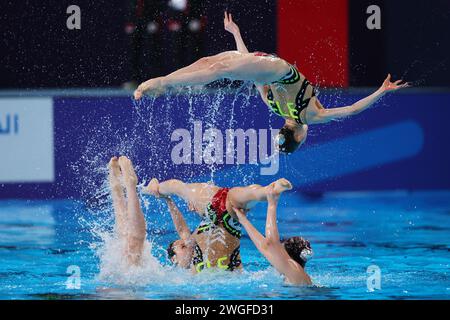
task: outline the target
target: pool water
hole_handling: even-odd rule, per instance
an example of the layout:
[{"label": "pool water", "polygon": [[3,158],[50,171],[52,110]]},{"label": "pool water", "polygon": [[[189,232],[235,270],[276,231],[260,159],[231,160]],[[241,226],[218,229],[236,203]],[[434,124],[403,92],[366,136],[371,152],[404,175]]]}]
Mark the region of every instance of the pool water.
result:
[{"label": "pool water", "polygon": [[[106,207],[97,213],[80,201],[52,201],[6,200],[0,201],[0,299],[450,299],[449,253],[450,233],[450,191],[425,192],[329,193],[321,196],[305,197],[298,193],[287,194],[282,197],[278,213],[281,236],[302,235],[310,240],[314,250],[314,256],[307,266],[307,272],[311,275],[315,285],[310,287],[296,287],[285,285],[283,280],[258,252],[245,233],[241,243],[243,264],[246,270],[241,273],[211,271],[193,275],[168,265],[164,248],[177,237],[166,209],[158,200],[143,198],[147,220],[148,240],[144,267],[139,269],[122,269],[123,262],[110,236],[113,223],[111,209]],[[259,230],[264,230],[266,205],[260,203],[249,216]],[[199,223],[199,218],[182,208],[192,229]]]}]

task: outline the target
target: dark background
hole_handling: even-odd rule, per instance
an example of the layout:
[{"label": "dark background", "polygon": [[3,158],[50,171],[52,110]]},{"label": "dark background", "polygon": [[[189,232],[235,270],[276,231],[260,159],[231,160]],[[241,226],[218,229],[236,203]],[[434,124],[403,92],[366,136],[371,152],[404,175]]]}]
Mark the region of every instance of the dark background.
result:
[{"label": "dark background", "polygon": [[[443,0],[431,1],[418,0],[408,1],[401,0],[389,1],[351,0],[350,5],[350,76],[350,86],[371,86],[375,84],[375,80],[383,77],[388,69],[392,73],[411,81],[417,86],[450,86],[449,68],[450,38],[447,33],[450,29],[450,1]],[[368,30],[365,26],[365,15],[358,14],[372,4],[376,4],[381,7],[382,15],[382,30]]]},{"label": "dark background", "polygon": [[[134,1],[116,0],[39,1],[33,0],[0,2],[2,39],[1,43],[0,88],[53,87],[88,87],[119,86],[131,77],[130,57],[132,44],[129,36],[125,33],[124,28],[127,22],[134,19],[133,10],[129,5]],[[204,17],[205,27],[201,35],[204,45],[200,56],[218,53],[225,50],[235,50],[233,36],[223,29],[223,11],[227,8],[234,12],[250,48],[272,52],[276,51],[275,1],[232,1],[201,1],[201,13]],[[196,58],[189,50],[189,43],[184,43],[186,34],[174,35],[165,28],[161,33],[160,41],[157,45],[146,39],[144,46],[148,56],[142,67],[148,69],[151,64],[163,65],[153,76],[173,71],[178,66],[175,62],[174,51],[180,50],[185,63],[192,63]],[[66,8],[72,4],[77,4],[81,9],[81,30],[67,30],[66,25]],[[169,21],[168,12],[161,12],[163,22],[166,26]]]},{"label": "dark background", "polygon": [[[132,41],[125,31],[126,24],[133,20],[133,1],[115,0],[38,1],[34,0],[1,1],[0,6],[1,39],[0,88],[108,87],[117,87],[132,78],[131,55]],[[450,86],[449,68],[450,40],[448,33],[450,29],[450,1],[443,0],[423,1],[338,0],[347,5],[348,15],[348,55],[345,59],[348,64],[348,86],[377,86],[388,71],[398,77],[404,77],[418,86]],[[277,52],[277,19],[284,19],[279,8],[293,4],[291,0],[265,0],[217,1],[193,1],[189,12],[176,15],[167,10],[167,1],[162,1],[159,17],[162,26],[157,40],[147,37],[143,40],[143,58],[140,63],[138,79],[167,73],[202,56],[235,48],[232,36],[223,30],[223,12],[226,8],[232,12],[241,29],[250,51]],[[167,30],[168,24],[173,17],[180,20],[184,27],[191,18],[201,18],[203,28],[193,46],[188,32],[173,33]],[[372,4],[378,4],[382,10],[382,30],[368,30],[366,26],[366,7]],[[66,9],[71,3],[81,7],[81,30],[67,30],[66,25]],[[326,11],[326,0],[305,1],[305,9],[317,3],[323,6],[313,14],[322,15],[333,15]],[[300,38],[290,40],[298,46],[311,45],[315,43],[302,43]],[[319,31],[320,26],[308,26],[307,32]]]}]

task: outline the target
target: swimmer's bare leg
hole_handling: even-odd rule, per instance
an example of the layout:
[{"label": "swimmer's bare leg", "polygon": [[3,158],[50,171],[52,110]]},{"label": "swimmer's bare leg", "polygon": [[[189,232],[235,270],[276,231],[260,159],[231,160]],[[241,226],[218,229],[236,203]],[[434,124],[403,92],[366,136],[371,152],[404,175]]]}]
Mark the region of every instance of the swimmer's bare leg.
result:
[{"label": "swimmer's bare leg", "polygon": [[224,52],[211,56],[203,57],[196,61],[190,65],[177,70],[173,72],[166,76],[174,76],[186,73],[189,73],[197,71],[206,68],[210,67],[213,64],[223,60],[231,58],[235,56],[240,54],[235,52],[237,51],[226,51],[228,52]]},{"label": "swimmer's bare leg", "polygon": [[173,179],[162,182],[160,182],[156,179],[152,179],[149,184],[144,190],[143,192],[157,196],[170,196],[175,195],[180,197],[189,204],[191,210],[195,211],[201,215],[205,212],[206,207],[210,202],[212,198],[218,191],[220,187],[206,183],[185,183],[181,180]]},{"label": "swimmer's bare leg", "polygon": [[188,85],[204,85],[219,79],[228,78],[234,80],[254,81],[260,83],[270,83],[278,80],[286,74],[289,70],[287,63],[280,59],[273,59],[255,56],[251,54],[244,54],[237,58],[218,62],[213,64],[206,68],[194,72],[171,76],[166,76],[161,79],[161,85],[163,88],[170,87]]},{"label": "swimmer's bare leg", "polygon": [[126,239],[127,231],[127,214],[126,201],[123,188],[121,184],[120,178],[122,174],[119,165],[117,157],[112,157],[108,165],[109,169],[109,182],[113,203],[115,218],[115,230],[120,239]]},{"label": "swimmer's bare leg", "polygon": [[143,248],[146,237],[146,224],[137,193],[136,188],[138,180],[131,162],[128,158],[121,156],[118,161],[124,178],[124,183],[127,195],[128,229],[127,236],[128,260],[131,264],[138,265],[141,263]]},{"label": "swimmer's bare leg", "polygon": [[228,78],[234,80],[252,81],[258,83],[270,83],[278,80],[289,71],[289,67],[287,63],[280,59],[275,59],[263,57],[259,57],[251,54],[243,54],[236,58],[217,62],[207,67],[194,72],[175,74],[149,80],[139,86],[135,93],[135,99],[140,99],[145,92],[156,95],[163,93],[169,87],[197,85],[204,85],[219,79]]},{"label": "swimmer's bare leg", "polygon": [[[234,211],[230,208],[234,207],[240,209],[247,209],[255,203],[258,202],[263,202],[267,201],[268,186],[255,185],[251,185],[246,187],[235,187],[231,189],[228,194],[227,204],[227,208],[230,212]],[[282,178],[270,184],[274,186],[275,193],[281,194],[283,192],[292,189],[292,184],[286,179]]]}]

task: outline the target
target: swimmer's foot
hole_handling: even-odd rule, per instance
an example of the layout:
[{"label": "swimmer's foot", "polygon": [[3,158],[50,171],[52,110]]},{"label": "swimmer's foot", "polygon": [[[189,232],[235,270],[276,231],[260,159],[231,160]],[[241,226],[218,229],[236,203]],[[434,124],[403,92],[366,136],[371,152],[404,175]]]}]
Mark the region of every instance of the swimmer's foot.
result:
[{"label": "swimmer's foot", "polygon": [[272,183],[271,185],[273,185],[275,194],[280,194],[285,191],[290,190],[293,188],[292,184],[287,179],[283,178],[280,179]]},{"label": "swimmer's foot", "polygon": [[166,87],[163,84],[162,77],[157,78],[151,79],[140,84],[136,90],[134,92],[134,98],[137,100],[141,99],[144,94],[153,95],[151,96],[157,97],[161,95],[166,91]]},{"label": "swimmer's foot", "polygon": [[152,195],[158,197],[160,196],[159,191],[159,181],[155,178],[153,178],[147,186],[143,189],[143,193],[146,194]]},{"label": "swimmer's foot", "polygon": [[132,163],[127,157],[123,156],[121,156],[118,161],[121,170],[124,178],[124,182],[126,187],[129,188],[136,188],[136,187],[138,180],[137,176],[134,170]]},{"label": "swimmer's foot", "polygon": [[111,189],[114,188],[118,188],[122,185],[121,184],[120,180],[121,172],[117,157],[112,157],[108,165],[109,171],[109,181]]}]

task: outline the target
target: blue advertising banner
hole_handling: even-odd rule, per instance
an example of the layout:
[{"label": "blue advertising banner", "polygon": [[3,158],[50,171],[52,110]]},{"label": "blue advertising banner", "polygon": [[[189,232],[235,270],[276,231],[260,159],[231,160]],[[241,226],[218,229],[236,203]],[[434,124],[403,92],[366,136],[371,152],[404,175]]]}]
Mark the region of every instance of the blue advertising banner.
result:
[{"label": "blue advertising banner", "polygon": [[[387,96],[372,108],[350,119],[322,125],[310,126],[307,141],[296,153],[287,156],[275,154],[272,139],[284,121],[270,112],[258,97],[250,95],[247,89],[242,88],[233,94],[220,92],[213,94],[174,95],[155,99],[148,98],[136,104],[130,97],[54,97],[54,139],[55,183],[4,184],[1,197],[6,198],[27,196],[41,198],[89,198],[105,188],[108,160],[115,155],[128,155],[137,167],[137,173],[142,184],[154,177],[161,179],[175,178],[191,181],[211,181],[224,186],[258,183],[262,185],[280,177],[289,178],[298,190],[309,192],[320,192],[345,190],[450,189],[450,154],[444,143],[449,136],[446,120],[450,115],[450,94],[415,91]],[[335,93],[328,91],[319,96],[327,107],[348,105],[363,97],[367,93]],[[46,127],[35,131],[35,136],[48,132],[51,122],[44,113],[31,116],[40,123],[46,123]],[[38,142],[46,144],[38,160],[47,162],[53,154],[49,147],[49,139],[40,137]],[[9,170],[8,174],[19,171],[22,166]],[[3,115],[2,126],[6,123]]]}]

